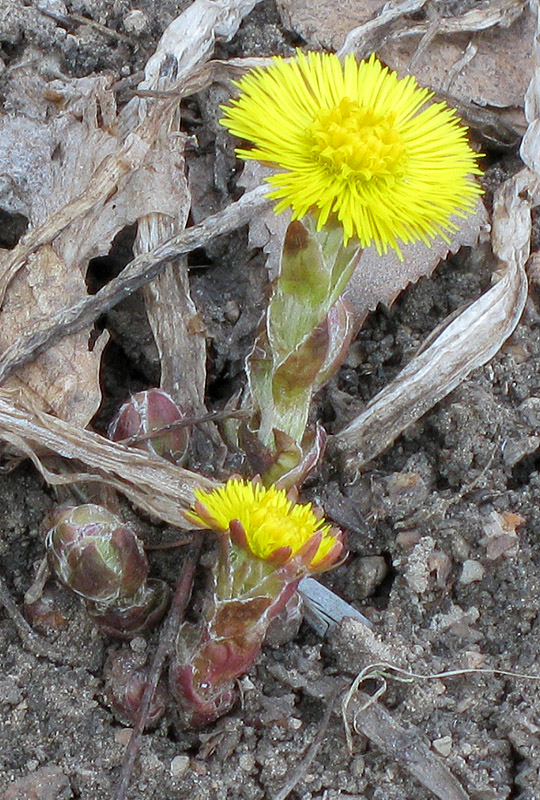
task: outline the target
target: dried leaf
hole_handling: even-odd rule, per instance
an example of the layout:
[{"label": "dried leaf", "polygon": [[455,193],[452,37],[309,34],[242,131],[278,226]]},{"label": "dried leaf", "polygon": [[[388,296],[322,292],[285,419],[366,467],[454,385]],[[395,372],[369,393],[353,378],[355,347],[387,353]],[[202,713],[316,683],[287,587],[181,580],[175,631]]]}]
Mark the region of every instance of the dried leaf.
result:
[{"label": "dried leaf", "polygon": [[401,291],[424,276],[430,276],[441,260],[445,258],[449,252],[455,253],[463,246],[474,246],[477,242],[481,229],[489,229],[487,213],[482,202],[478,201],[476,212],[464,218],[454,220],[459,227],[447,243],[439,235],[429,247],[422,242],[415,242],[402,246],[403,261],[399,260],[396,253],[392,251],[381,258],[373,247],[367,248],[363,253],[350,281],[344,296],[353,309],[356,329],[360,328],[368,313],[381,302],[388,306],[392,304]]},{"label": "dried leaf", "polygon": [[[390,41],[380,50],[380,56],[391,68],[402,74],[412,70],[422,85],[451,93],[457,100],[500,108],[522,106],[525,92],[532,75],[530,44],[534,35],[535,22],[525,3],[506,1],[475,9],[462,17],[445,19],[434,16],[433,23],[436,34],[426,48],[417,56],[421,35]],[[470,41],[475,48],[471,59],[463,58]],[[483,17],[485,27],[494,24],[488,31],[481,28]],[[508,27],[516,14],[520,16]],[[473,35],[477,23],[479,34]]]},{"label": "dried leaf", "polygon": [[[366,248],[362,254],[344,295],[354,316],[354,326],[356,330],[360,328],[370,310],[374,310],[380,301],[390,306],[402,290],[422,277],[431,275],[438,264],[450,252],[455,253],[463,246],[475,246],[481,231],[488,228],[488,219],[483,203],[479,200],[475,213],[455,221],[459,228],[447,243],[439,235],[429,247],[420,241],[402,246],[403,261],[392,251],[381,258],[374,247]],[[249,233],[249,245],[255,247],[262,247],[267,254],[267,266],[271,278],[276,277],[279,272],[283,244],[290,219],[290,213],[284,213],[276,216],[270,204],[268,209],[255,216],[250,222]],[[258,186],[273,170],[253,162],[248,162],[242,174],[241,185],[248,189]]]},{"label": "dried leaf", "polygon": [[[260,213],[254,216],[249,225],[248,244],[250,248],[262,248],[266,255],[266,267],[271,281],[278,276],[279,272],[284,239],[291,220],[291,210],[287,210],[277,216],[274,212],[272,206],[269,201],[268,208]],[[255,161],[247,161],[244,165],[238,184],[248,192],[264,184],[265,178],[275,171]]]},{"label": "dried leaf", "polygon": [[[303,0],[279,0],[278,5],[283,22],[288,29],[300,34],[310,47],[337,50],[340,56],[353,51],[360,59],[375,51],[390,68],[401,74],[413,72],[421,84],[453,94],[460,101],[503,107],[520,105],[532,73],[529,44],[534,34],[534,18],[526,11],[528,4],[523,0],[498,0],[467,10],[460,15],[443,16],[436,3],[427,7],[426,19],[419,21],[417,12],[425,6],[425,2],[410,0],[388,4],[385,0],[347,0],[337,5],[318,0],[307,3]],[[463,57],[470,41],[474,46],[473,58]]]},{"label": "dried leaf", "polygon": [[[66,304],[75,305],[87,296],[83,273],[90,258],[107,252],[116,233],[143,213],[169,209],[173,184],[151,193],[147,191],[149,175],[159,171],[159,156],[156,164],[144,163],[160,125],[160,114],[156,114],[146,131],[147,143],[137,134],[129,135],[123,144],[110,132],[115,119],[114,98],[104,77],[37,85],[22,80],[19,88],[27,114],[3,118],[0,151],[0,171],[12,176],[12,195],[17,195],[32,227],[15,249],[0,258],[0,287],[8,293],[0,319],[4,351],[37,319],[51,316]],[[89,332],[58,343],[47,356],[28,366],[9,385],[24,385],[41,399],[41,406],[84,427],[100,405],[99,364],[105,338],[91,354],[88,350]],[[20,139],[22,129],[25,133],[25,154],[21,154]]]},{"label": "dried leaf", "polygon": [[388,35],[392,34],[395,26],[404,15],[417,12],[424,6],[427,0],[408,0],[398,3],[388,3],[384,0],[342,0],[339,5],[330,3],[325,0],[277,0],[277,4],[283,24],[286,28],[300,35],[305,40],[309,47],[336,50],[348,35],[354,37],[358,26],[364,27],[361,37],[369,48],[365,54],[375,51]]},{"label": "dried leaf", "polygon": [[[107,339],[105,335],[101,336],[90,352],[88,333],[80,332],[63,339],[34,362],[22,368],[4,383],[4,388],[18,389],[30,397],[33,403],[84,428],[100,406],[99,374],[101,354]],[[0,347],[2,351],[27,329],[34,320],[53,315],[67,302],[75,303],[87,294],[83,277],[79,271],[68,268],[51,246],[45,245],[29,257],[24,273],[19,273],[12,282],[0,315]]]}]

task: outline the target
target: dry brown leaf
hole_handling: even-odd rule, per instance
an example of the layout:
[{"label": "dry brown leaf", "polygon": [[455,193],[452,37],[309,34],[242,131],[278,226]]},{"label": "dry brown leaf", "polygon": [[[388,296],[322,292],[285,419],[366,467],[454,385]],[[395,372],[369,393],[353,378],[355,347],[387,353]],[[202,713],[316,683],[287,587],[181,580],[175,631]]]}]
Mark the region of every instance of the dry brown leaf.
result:
[{"label": "dry brown leaf", "polygon": [[[497,108],[510,108],[523,105],[523,98],[532,75],[530,49],[535,27],[534,18],[523,5],[514,3],[513,7],[524,11],[509,28],[497,26],[477,33],[452,34],[444,30],[443,20],[433,19],[438,33],[419,56],[415,58],[421,39],[420,35],[388,41],[378,54],[391,68],[401,74],[412,71],[422,85],[450,93],[459,100]],[[470,41],[474,47],[474,54],[470,60],[462,60]],[[477,9],[478,16],[490,9]]]},{"label": "dry brown leaf", "polygon": [[[248,243],[250,248],[262,248],[266,255],[266,266],[270,280],[276,278],[279,272],[284,241],[288,226],[291,220],[291,212],[287,210],[277,216],[274,212],[272,204],[269,203],[268,208],[253,217],[249,224]],[[248,161],[244,165],[238,184],[248,192],[264,184],[264,179],[275,171],[255,161]]]},{"label": "dry brown leaf", "polygon": [[[22,368],[4,383],[4,388],[15,388],[32,398],[33,403],[84,428],[100,406],[99,375],[101,353],[107,340],[107,336],[101,336],[90,352],[88,333],[80,332],[67,337],[52,347],[35,362]],[[68,268],[51,246],[45,245],[29,257],[24,272],[18,274],[12,282],[0,315],[0,349],[3,351],[36,320],[53,315],[68,302],[74,303],[86,295],[86,288],[83,277],[79,271]]]},{"label": "dry brown leaf", "polygon": [[475,212],[464,219],[454,220],[460,227],[450,238],[450,242],[445,242],[439,235],[428,248],[422,241],[402,246],[403,262],[393,250],[381,258],[374,247],[367,248],[362,255],[350,281],[344,296],[354,310],[356,329],[360,327],[370,311],[375,309],[380,302],[390,306],[402,290],[422,277],[431,275],[439,262],[447,256],[449,252],[455,253],[463,246],[473,246],[477,243],[480,232],[489,229],[488,218],[483,203],[479,201]]},{"label": "dry brown leaf", "polygon": [[310,48],[321,48],[336,50],[342,43],[347,34],[354,28],[367,22],[378,13],[384,4],[386,0],[343,0],[339,3],[330,3],[326,0],[277,0],[277,5],[283,25],[286,29],[300,35],[306,42]]},{"label": "dry brown leaf", "polygon": [[[534,31],[534,21],[524,0],[496,0],[473,7],[460,16],[442,16],[439,12],[440,3],[427,6],[427,20],[418,21],[418,16],[411,16],[427,4],[421,0],[388,3],[383,0],[346,0],[338,5],[319,0],[277,0],[283,22],[289,29],[302,36],[310,47],[337,50],[341,56],[353,51],[361,59],[375,51],[390,68],[402,74],[412,71],[423,85],[452,94],[459,100],[498,107],[511,107],[522,104],[523,95],[531,77],[530,44]],[[470,41],[474,47],[474,54],[465,56]]]},{"label": "dry brown leaf", "polygon": [[[403,262],[392,252],[381,258],[373,246],[364,251],[348,285],[345,296],[353,311],[355,328],[359,329],[370,310],[374,310],[380,302],[390,306],[402,290],[422,277],[431,275],[438,264],[449,252],[456,253],[461,246],[474,246],[482,230],[488,229],[488,219],[483,203],[479,200],[475,214],[454,221],[460,226],[447,243],[439,235],[428,248],[422,241],[402,246]],[[268,209],[252,219],[249,228],[249,243],[251,247],[261,247],[267,255],[267,268],[271,280],[278,274],[284,239],[290,219],[290,211],[276,216],[270,205]],[[255,162],[247,162],[239,183],[248,190],[262,183],[267,175],[272,174],[272,170]]]},{"label": "dry brown leaf", "polygon": [[[111,131],[116,121],[114,99],[104,77],[50,83],[26,82],[22,76],[17,100],[25,111],[1,119],[0,172],[11,177],[11,195],[18,198],[19,207],[29,218],[31,229],[12,252],[4,252],[0,258],[0,284],[7,293],[0,319],[4,350],[37,319],[49,317],[62,307],[76,304],[87,296],[83,273],[91,257],[106,253],[115,234],[142,214],[169,208],[175,187],[174,181],[157,191],[148,192],[149,176],[160,171],[160,157],[144,162],[160,124],[160,115],[156,114],[145,141],[135,133],[121,143]],[[46,356],[27,366],[9,385],[25,385],[33,394],[34,403],[40,398],[42,407],[84,427],[96,412],[101,400],[99,384],[99,362],[105,339],[90,353],[88,349],[89,332],[61,342]],[[24,131],[24,153],[19,142]]]}]

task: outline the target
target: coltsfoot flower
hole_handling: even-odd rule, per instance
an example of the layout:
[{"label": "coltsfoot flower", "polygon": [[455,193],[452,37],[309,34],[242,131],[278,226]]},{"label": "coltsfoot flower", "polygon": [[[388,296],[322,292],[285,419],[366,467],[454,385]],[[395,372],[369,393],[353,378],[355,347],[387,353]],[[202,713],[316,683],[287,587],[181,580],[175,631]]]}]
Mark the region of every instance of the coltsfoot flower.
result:
[{"label": "coltsfoot flower", "polygon": [[248,670],[259,653],[270,624],[278,615],[293,608],[296,587],[303,576],[331,568],[341,555],[343,547],[341,532],[327,524],[310,504],[296,504],[292,493],[237,479],[230,479],[224,487],[209,492],[197,491],[193,511],[185,515],[197,526],[214,530],[220,534],[220,554],[213,571],[214,590],[206,599],[199,624],[185,623],[180,629],[169,672],[171,692],[176,700],[179,719],[188,727],[202,727],[228,711],[237,698],[236,680]]},{"label": "coltsfoot flower", "polygon": [[333,564],[339,556],[343,547],[340,531],[325,523],[310,504],[297,504],[291,494],[271,486],[267,488],[258,483],[232,478],[222,487],[209,491],[195,490],[196,501],[194,511],[185,515],[194,524],[220,532],[229,531],[234,544],[244,549],[257,559],[278,563],[283,563],[294,557],[300,558],[309,572],[318,572]]},{"label": "coltsfoot flower", "polygon": [[420,87],[412,75],[401,79],[372,56],[359,64],[351,54],[342,62],[333,54],[299,52],[291,61],[275,56],[273,66],[253,70],[236,83],[241,95],[227,106],[221,123],[234,135],[254,143],[253,149],[237,149],[238,156],[271,164],[281,170],[267,179],[274,188],[269,195],[279,200],[275,213],[291,207],[294,220],[314,211],[319,231],[332,216],[342,225],[345,242],[355,236],[363,247],[373,244],[382,255],[391,247],[400,254],[399,242],[426,241],[457,229],[452,217],[462,217],[472,210],[481,190],[472,176],[479,173],[477,158],[467,142],[467,133],[454,110],[443,103],[427,104],[434,93]]}]

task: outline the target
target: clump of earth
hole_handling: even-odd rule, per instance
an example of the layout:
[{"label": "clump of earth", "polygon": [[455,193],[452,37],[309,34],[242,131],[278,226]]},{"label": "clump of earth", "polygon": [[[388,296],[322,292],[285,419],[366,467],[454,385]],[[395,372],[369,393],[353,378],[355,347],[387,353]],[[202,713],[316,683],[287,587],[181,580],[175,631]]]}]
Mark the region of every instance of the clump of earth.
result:
[{"label": "clump of earth", "polygon": [[[171,712],[143,736],[129,799],[170,798],[257,800],[274,797],[289,779],[320,730],[326,708],[337,690],[370,663],[383,660],[425,676],[453,670],[482,668],[536,675],[539,648],[540,559],[536,540],[540,526],[540,317],[538,288],[534,285],[523,319],[499,354],[414,425],[352,485],[336,463],[326,462],[306,484],[305,495],[322,501],[328,516],[346,531],[349,559],[321,580],[373,622],[374,637],[366,641],[359,622],[345,621],[323,638],[304,622],[296,638],[268,645],[241,684],[241,705],[209,728],[199,733],[180,731]],[[103,636],[87,617],[80,602],[52,583],[46,589],[58,616],[42,634],[70,657],[58,664],[31,652],[6,614],[0,614],[0,791],[6,800],[112,799],[131,732],[112,711],[103,678],[106,659],[126,645],[141,663],[151,656],[159,633],[121,645]],[[390,680],[382,702],[399,725],[424,740],[477,800],[534,799],[540,785],[539,696],[535,680],[479,672],[406,683]],[[49,0],[41,10],[20,0],[6,0],[0,10],[0,93],[20,63],[31,61],[40,74],[82,76],[98,72],[112,73],[119,83],[118,100],[124,103],[164,29],[190,3],[87,0],[71,3]],[[434,276],[406,289],[390,309],[379,308],[368,317],[338,375],[317,397],[317,412],[330,433],[339,430],[398,372],[429,333],[446,315],[477,298],[490,284],[490,269],[480,250],[464,248],[439,267]],[[242,382],[243,361],[251,345],[268,287],[263,253],[249,249],[244,229],[193,255],[192,292],[211,339],[209,355],[209,406],[231,394]],[[429,795],[401,764],[361,735],[352,734],[353,750],[349,752],[341,714],[331,715],[318,753],[293,790],[290,798],[409,800]],[[19,608],[44,556],[42,519],[58,498],[27,461],[1,476],[0,570]],[[110,313],[105,323],[113,333],[103,372],[106,399],[95,426],[102,428],[125,394],[158,383],[160,365],[137,295]],[[234,151],[218,135],[215,107],[224,99],[217,88],[186,100],[187,126],[207,153],[205,179],[224,202],[234,189]],[[284,26],[275,4],[265,0],[247,16],[234,40],[217,46],[218,57],[290,55],[301,40]],[[148,550],[153,573],[174,585],[185,557],[182,549]],[[487,158],[486,183],[492,188],[520,167],[516,154],[493,153]],[[12,247],[25,229],[21,216],[1,211],[1,246]],[[134,231],[126,231],[100,269],[112,272],[130,251]],[[196,595],[204,586],[211,544],[197,576]],[[71,13],[99,24],[62,25]],[[151,521],[138,520],[151,538]]]}]

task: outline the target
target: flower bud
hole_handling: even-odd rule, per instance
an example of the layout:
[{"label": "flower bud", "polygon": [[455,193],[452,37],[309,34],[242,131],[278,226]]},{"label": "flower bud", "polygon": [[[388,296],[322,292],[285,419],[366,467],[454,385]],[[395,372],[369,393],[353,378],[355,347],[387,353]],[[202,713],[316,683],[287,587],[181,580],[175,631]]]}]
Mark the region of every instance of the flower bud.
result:
[{"label": "flower bud", "polygon": [[24,612],[29,623],[35,631],[46,634],[52,630],[59,630],[67,627],[68,621],[61,609],[61,604],[58,597],[59,589],[57,584],[50,582],[45,585],[39,597],[29,602],[25,601]]},{"label": "flower bud", "polygon": [[[110,655],[105,666],[104,674],[105,680],[105,695],[108,702],[112,707],[117,718],[123,723],[129,725],[135,725],[138,720],[141,702],[148,682],[148,670],[135,653],[127,650],[117,650]],[[160,681],[154,693],[148,712],[145,728],[155,727],[164,714],[168,704],[168,695],[164,682]]]},{"label": "flower bud", "polygon": [[89,504],[76,507],[66,507],[56,510],[50,517],[51,527],[46,536],[46,545],[51,568],[57,578],[65,585],[87,601],[109,606],[131,597],[143,586],[148,574],[148,564],[142,545],[134,533],[109,511],[97,505]]},{"label": "flower bud", "polygon": [[103,633],[118,639],[130,639],[135,636],[144,634],[153,628],[162,618],[167,608],[170,595],[169,589],[163,581],[156,579],[149,579],[131,597],[121,600],[113,606],[89,602],[85,603],[90,617],[99,627]]},{"label": "flower bud", "polygon": [[[108,433],[110,439],[117,442],[134,437],[140,437],[183,419],[186,415],[183,409],[175,403],[169,395],[160,389],[155,388],[136,393],[121,408],[111,423]],[[165,431],[160,435],[140,441],[136,445],[154,454],[162,457],[176,464],[182,464],[186,458],[190,434],[189,426]]]}]

